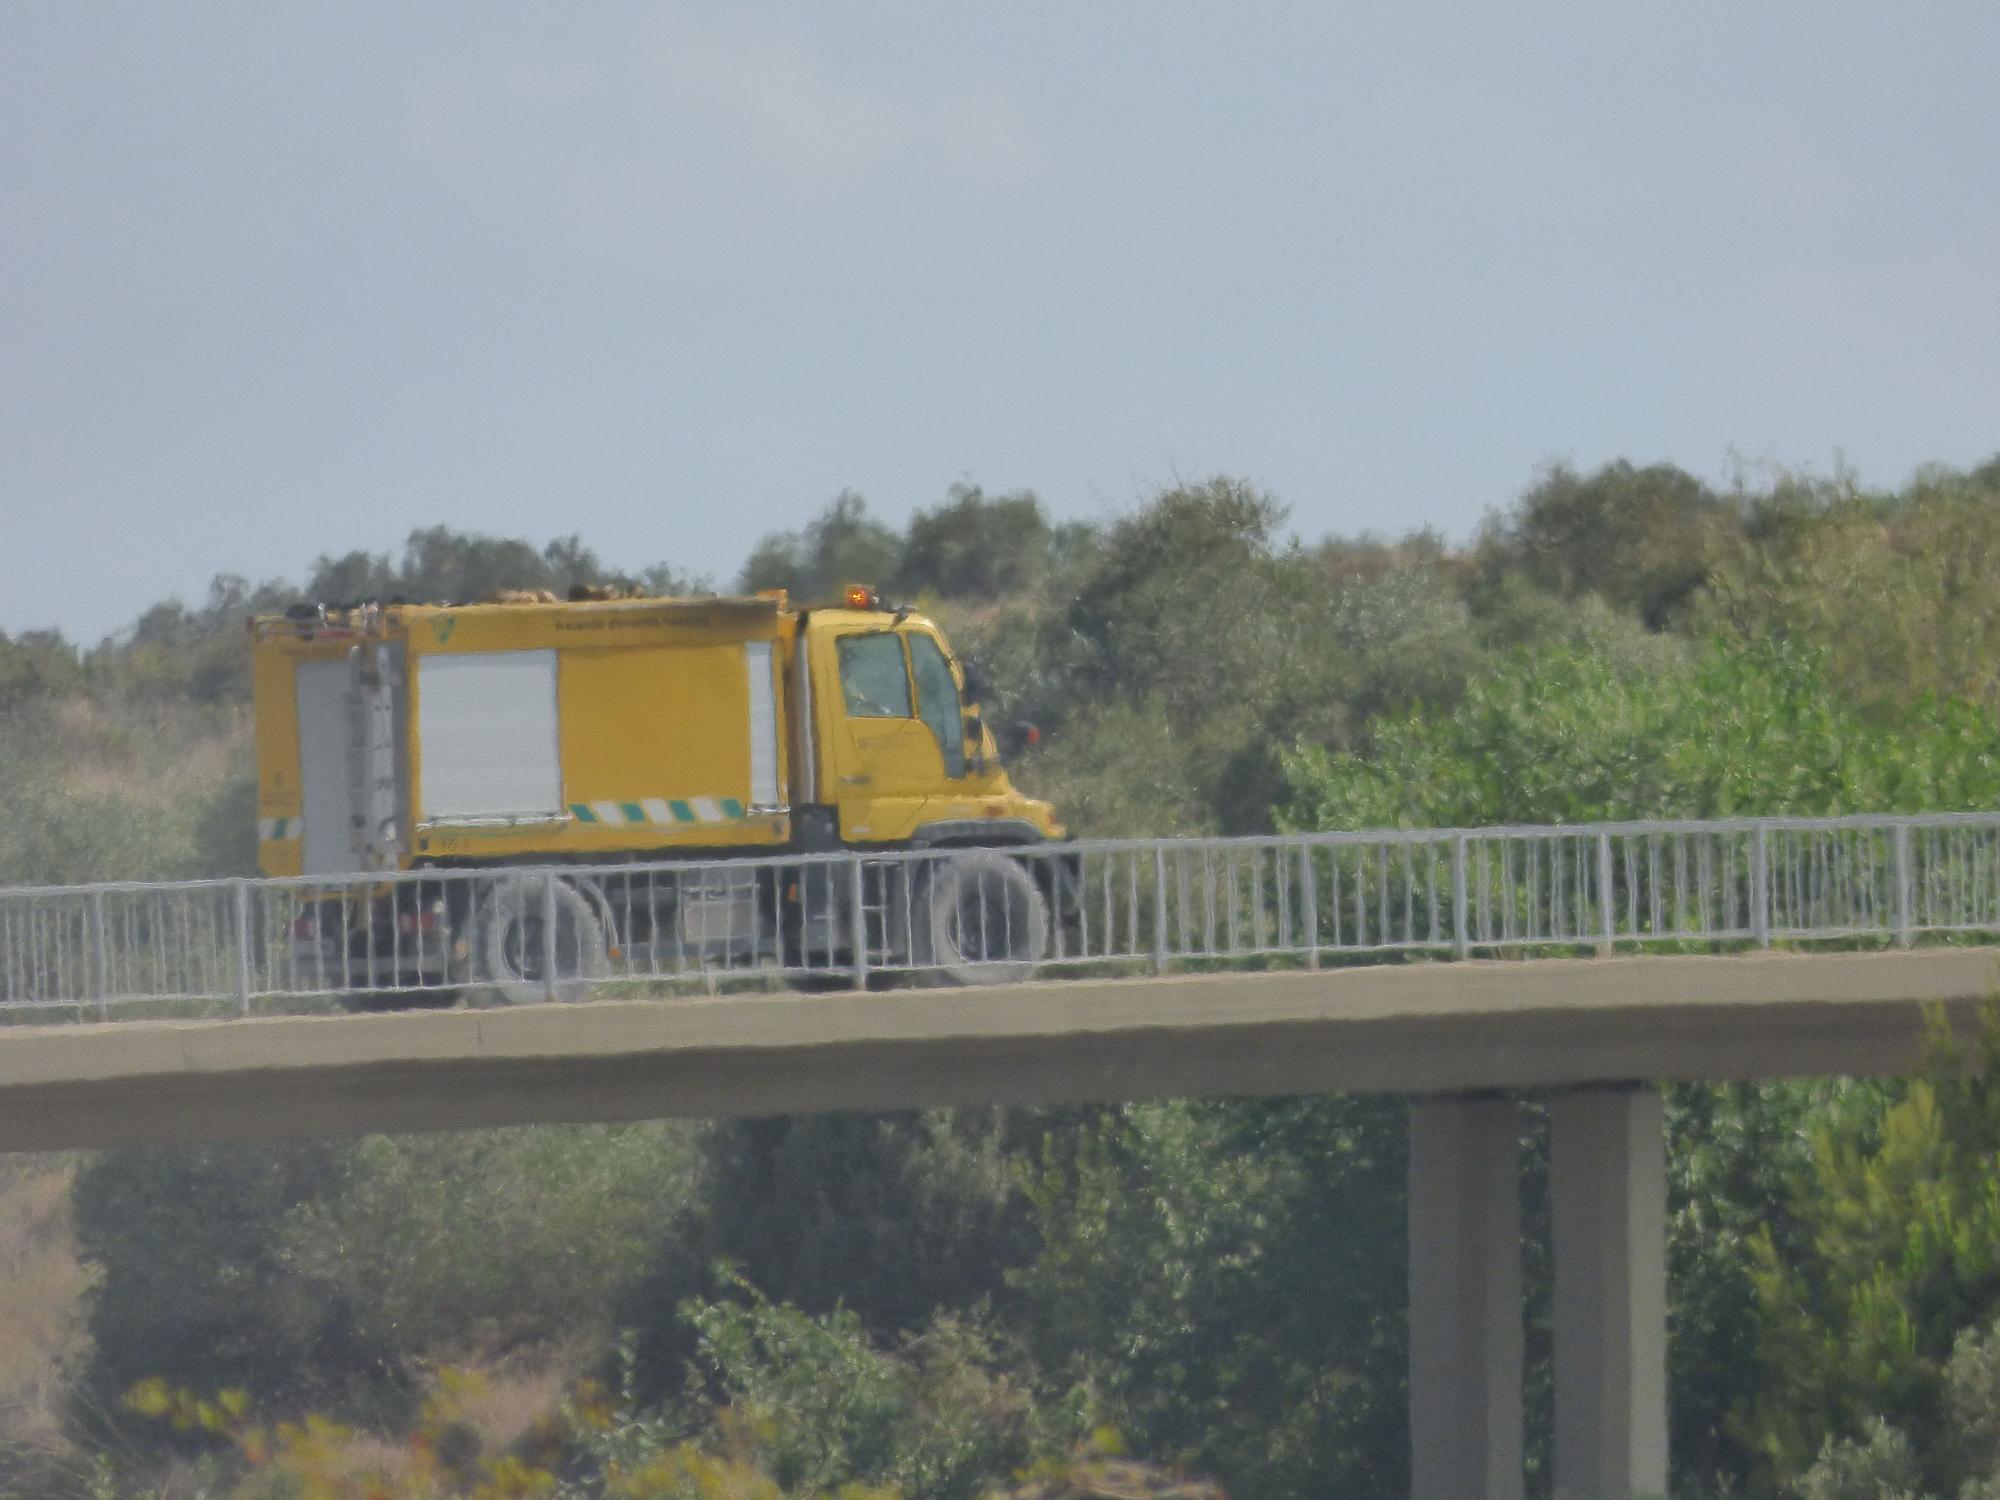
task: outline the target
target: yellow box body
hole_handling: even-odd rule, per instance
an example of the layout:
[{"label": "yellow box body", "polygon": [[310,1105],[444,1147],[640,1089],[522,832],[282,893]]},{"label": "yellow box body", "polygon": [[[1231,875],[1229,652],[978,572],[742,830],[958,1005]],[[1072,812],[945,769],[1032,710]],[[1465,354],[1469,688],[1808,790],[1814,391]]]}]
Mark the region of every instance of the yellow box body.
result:
[{"label": "yellow box body", "polygon": [[[873,610],[792,611],[780,595],[748,598],[378,607],[252,622],[254,710],[259,764],[260,866],[273,876],[432,864],[776,852],[793,845],[800,809],[826,808],[843,843],[884,846],[922,838],[927,827],[1001,825],[1042,838],[1061,835],[1047,805],[1020,796],[993,762],[991,739],[968,747],[960,775],[949,775],[939,730],[916,718],[854,718],[845,711],[837,639],[855,633],[904,636],[907,661],[919,634],[945,647],[928,620]],[[333,836],[323,800],[313,814],[314,859],[307,860],[308,784],[326,787],[345,778],[356,830]],[[501,801],[473,813],[460,810],[482,797]]]}]

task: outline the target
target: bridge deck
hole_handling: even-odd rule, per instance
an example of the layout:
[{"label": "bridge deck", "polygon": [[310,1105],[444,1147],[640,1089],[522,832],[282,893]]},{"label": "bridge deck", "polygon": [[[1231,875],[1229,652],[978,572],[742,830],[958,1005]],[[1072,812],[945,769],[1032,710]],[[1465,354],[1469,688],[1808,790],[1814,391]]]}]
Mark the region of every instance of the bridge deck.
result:
[{"label": "bridge deck", "polygon": [[393,1014],[8,1027],[0,1039],[0,1149],[20,1150],[591,1121],[963,1105],[1106,1101],[1147,1096],[1385,1091],[1428,1093],[1625,1079],[1730,1079],[1907,1072],[1920,1058],[1924,1002],[1943,1002],[1962,1029],[2000,978],[2000,951],[1940,948],[1880,953],[1661,956],[1409,964],[1364,968],[1029,984],[970,991],[900,991],[822,996],[761,995]]}]

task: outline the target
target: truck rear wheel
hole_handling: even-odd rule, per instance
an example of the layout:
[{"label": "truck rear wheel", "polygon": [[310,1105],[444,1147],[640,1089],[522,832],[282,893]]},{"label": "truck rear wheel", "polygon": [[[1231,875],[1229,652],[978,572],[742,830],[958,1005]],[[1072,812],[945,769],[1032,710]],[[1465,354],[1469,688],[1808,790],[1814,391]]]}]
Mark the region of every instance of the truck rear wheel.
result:
[{"label": "truck rear wheel", "polygon": [[606,933],[595,903],[571,884],[558,880],[553,887],[554,930],[549,932],[550,889],[543,878],[524,876],[495,882],[481,903],[475,939],[479,978],[505,1004],[523,1004],[584,998],[610,970]]},{"label": "truck rear wheel", "polygon": [[959,851],[931,866],[919,890],[912,924],[913,964],[953,984],[971,986],[1016,982],[1030,978],[1047,950],[1050,929],[1047,900],[1022,864],[993,849]]}]

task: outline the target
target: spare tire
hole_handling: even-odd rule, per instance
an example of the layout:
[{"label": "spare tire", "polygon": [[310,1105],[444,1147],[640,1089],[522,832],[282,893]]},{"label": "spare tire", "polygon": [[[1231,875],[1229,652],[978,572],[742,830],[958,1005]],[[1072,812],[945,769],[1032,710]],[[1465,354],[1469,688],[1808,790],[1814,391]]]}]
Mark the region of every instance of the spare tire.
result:
[{"label": "spare tire", "polygon": [[914,901],[912,963],[950,983],[969,986],[1016,982],[1030,978],[1046,952],[1049,938],[1049,916],[1046,899],[1024,866],[994,849],[956,851],[930,865]]},{"label": "spare tire", "polygon": [[480,904],[476,941],[479,978],[508,1005],[583,998],[610,971],[605,932],[595,903],[572,885],[559,879],[554,884],[553,980],[548,971],[551,942],[547,930],[549,891],[545,878],[525,875],[496,881]]}]

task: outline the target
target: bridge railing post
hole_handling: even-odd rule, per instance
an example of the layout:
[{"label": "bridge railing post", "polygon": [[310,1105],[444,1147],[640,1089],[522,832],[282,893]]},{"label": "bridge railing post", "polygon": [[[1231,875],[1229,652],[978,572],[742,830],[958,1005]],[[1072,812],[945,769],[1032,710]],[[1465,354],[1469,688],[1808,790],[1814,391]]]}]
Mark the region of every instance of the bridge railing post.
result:
[{"label": "bridge railing post", "polygon": [[1896,938],[1898,945],[1907,948],[1914,944],[1914,875],[1911,856],[1911,829],[1909,823],[1898,823],[1894,830],[1894,866],[1897,889]]},{"label": "bridge railing post", "polygon": [[250,1012],[252,986],[250,934],[250,892],[247,880],[238,877],[233,883],[233,901],[236,942],[236,995],[240,1009],[245,1016]]},{"label": "bridge railing post", "polygon": [[1769,851],[1767,824],[1760,820],[1755,827],[1751,866],[1750,913],[1752,934],[1760,947],[1768,948],[1771,944]]},{"label": "bridge railing post", "polygon": [[849,888],[851,912],[851,943],[855,990],[865,990],[869,968],[865,900],[865,874],[862,861],[858,855],[851,858]]},{"label": "bridge railing post", "polygon": [[1155,882],[1154,959],[1156,972],[1163,973],[1167,970],[1169,946],[1167,900],[1168,888],[1164,844],[1156,843],[1154,849]]},{"label": "bridge railing post", "polygon": [[91,892],[90,920],[92,951],[92,991],[102,1017],[108,1018],[108,1005],[111,987],[108,934],[103,890],[97,888]]},{"label": "bridge railing post", "polygon": [[1615,946],[1616,930],[1614,896],[1614,875],[1611,837],[1608,832],[1600,832],[1597,837],[1597,864],[1596,879],[1599,937],[1598,956],[1610,957]]},{"label": "bridge railing post", "polygon": [[546,998],[551,1004],[559,999],[557,977],[557,924],[556,879],[554,871],[545,872],[542,890],[542,948]]},{"label": "bridge railing post", "polygon": [[1452,885],[1454,949],[1457,957],[1462,959],[1468,956],[1470,944],[1470,925],[1468,907],[1468,839],[1461,833],[1454,839]]},{"label": "bridge railing post", "polygon": [[1307,967],[1316,970],[1319,965],[1317,880],[1313,857],[1313,844],[1304,841],[1299,847],[1300,867],[1300,898],[1302,910]]}]

